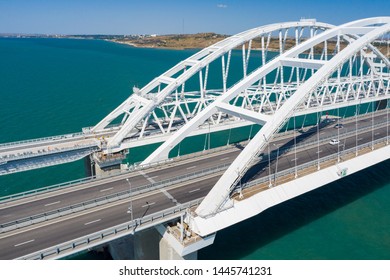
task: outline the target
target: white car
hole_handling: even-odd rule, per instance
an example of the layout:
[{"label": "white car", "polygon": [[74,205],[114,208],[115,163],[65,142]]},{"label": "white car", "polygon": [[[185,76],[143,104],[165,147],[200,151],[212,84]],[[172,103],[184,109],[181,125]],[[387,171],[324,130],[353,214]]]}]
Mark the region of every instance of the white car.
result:
[{"label": "white car", "polygon": [[336,139],[331,139],[329,143],[329,144],[334,145],[336,145],[340,143],[340,141]]}]

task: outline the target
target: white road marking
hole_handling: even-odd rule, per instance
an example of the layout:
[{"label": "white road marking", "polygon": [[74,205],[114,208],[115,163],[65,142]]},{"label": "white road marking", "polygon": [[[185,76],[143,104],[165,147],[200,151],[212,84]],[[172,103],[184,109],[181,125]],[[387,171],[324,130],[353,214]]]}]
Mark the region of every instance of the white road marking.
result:
[{"label": "white road marking", "polygon": [[168,197],[171,201],[177,205],[180,205],[180,202],[179,204],[175,198],[174,200],[174,197],[164,189],[163,188],[159,190],[161,191],[161,192]]},{"label": "white road marking", "polygon": [[33,242],[36,240],[34,239],[24,242],[14,245],[16,247],[29,243]]},{"label": "white road marking", "polygon": [[45,207],[57,204],[61,202],[62,201],[58,201],[44,205]]},{"label": "white road marking", "polygon": [[226,157],[221,159],[219,160],[222,161],[229,159],[229,157]]},{"label": "white road marking", "polygon": [[108,191],[113,189],[113,187],[109,187],[111,188],[108,188],[100,190],[100,192],[103,192]]},{"label": "white road marking", "polygon": [[325,132],[321,132],[320,134],[323,135],[321,134],[325,134]]},{"label": "white road marking", "polygon": [[297,157],[296,159],[292,159],[291,161],[299,160],[298,159]]},{"label": "white road marking", "polygon": [[377,132],[379,133],[375,133],[375,135],[379,135],[381,133]]},{"label": "white road marking", "polygon": [[200,188],[196,189],[195,189],[188,192],[188,193],[192,193],[200,190]]},{"label": "white road marking", "polygon": [[322,150],[316,152],[317,154],[322,152]]},{"label": "white road marking", "polygon": [[138,171],[138,173],[142,175],[142,177],[143,175],[145,179],[146,178],[149,182],[153,184],[154,183],[156,183],[156,181],[154,180],[145,173],[142,171]]},{"label": "white road marking", "polygon": [[157,174],[156,176],[148,177],[151,179],[153,179],[159,177]]},{"label": "white road marking", "polygon": [[155,204],[155,202],[153,202],[151,203],[146,204],[142,206],[141,207],[145,208],[143,207],[148,207]]},{"label": "white road marking", "polygon": [[101,219],[97,219],[99,220],[95,220],[90,222],[85,223],[84,225],[87,225],[101,221]]},{"label": "white road marking", "polygon": [[192,169],[197,167],[195,166],[190,167],[186,168],[187,170]]},{"label": "white road marking", "polygon": [[359,141],[363,140],[363,138],[358,138],[358,142]]}]

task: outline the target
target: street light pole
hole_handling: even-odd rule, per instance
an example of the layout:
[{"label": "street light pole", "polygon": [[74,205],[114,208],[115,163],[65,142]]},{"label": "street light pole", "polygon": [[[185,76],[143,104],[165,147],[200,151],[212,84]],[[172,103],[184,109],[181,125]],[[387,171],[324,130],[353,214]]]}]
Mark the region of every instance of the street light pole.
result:
[{"label": "street light pole", "polygon": [[270,156],[270,149],[269,142],[265,136],[265,134],[263,134],[264,140],[266,141],[268,149],[268,169],[269,183],[269,187],[272,187],[272,175],[271,171],[270,158],[271,154]]},{"label": "street light pole", "polygon": [[274,175],[274,186],[276,186],[277,173],[278,171],[277,172],[278,168],[278,163],[279,153],[279,149],[280,147],[275,144],[272,144],[276,147],[277,147],[276,163],[276,165]]},{"label": "street light pole", "polygon": [[128,209],[128,212],[126,213],[130,213],[131,217],[131,221],[133,221],[133,209],[132,196],[131,198],[132,194],[132,187],[130,182],[128,178],[126,178],[127,183],[129,184],[129,188],[130,192],[129,191],[130,199],[130,205]]}]

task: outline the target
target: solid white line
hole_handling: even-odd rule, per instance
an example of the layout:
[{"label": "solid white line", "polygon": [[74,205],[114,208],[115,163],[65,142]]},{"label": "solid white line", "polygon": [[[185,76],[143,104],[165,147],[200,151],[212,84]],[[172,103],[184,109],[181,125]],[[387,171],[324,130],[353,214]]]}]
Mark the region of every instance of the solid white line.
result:
[{"label": "solid white line", "polygon": [[187,170],[190,169],[196,168],[196,166],[194,166],[186,168]]},{"label": "solid white line", "polygon": [[299,160],[298,159],[297,157],[296,159],[292,159],[291,161]]},{"label": "solid white line", "polygon": [[99,220],[95,220],[90,222],[85,223],[84,225],[87,225],[101,221],[101,219],[97,219]]},{"label": "solid white line", "polygon": [[155,202],[153,202],[151,203],[146,204],[142,206],[141,207],[145,208],[143,207],[148,207],[155,204]]},{"label": "solid white line", "polygon": [[230,158],[228,157],[220,159],[220,161],[226,160]]},{"label": "solid white line", "polygon": [[29,243],[36,241],[33,239],[25,242],[24,242],[14,245],[16,247]]},{"label": "solid white line", "polygon": [[322,150],[316,152],[317,154],[322,152]]},{"label": "solid white line", "polygon": [[200,188],[196,189],[195,189],[188,192],[189,193],[195,192],[200,190]]},{"label": "solid white line", "polygon": [[156,176],[148,177],[151,179],[153,179],[159,177],[157,174]]},{"label": "solid white line", "polygon": [[62,201],[58,201],[44,205],[45,207],[48,206],[49,206],[60,203]]},{"label": "solid white line", "polygon": [[375,133],[375,135],[379,135],[381,133],[377,132],[379,133]]},{"label": "solid white line", "polygon": [[111,187],[109,188],[100,190],[100,192],[103,192],[108,191],[113,189],[113,187]]}]

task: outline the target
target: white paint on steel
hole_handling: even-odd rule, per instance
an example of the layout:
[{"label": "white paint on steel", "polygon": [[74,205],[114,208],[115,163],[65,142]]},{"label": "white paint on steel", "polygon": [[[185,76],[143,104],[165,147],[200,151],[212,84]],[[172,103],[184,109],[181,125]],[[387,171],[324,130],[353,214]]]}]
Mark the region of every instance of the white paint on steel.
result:
[{"label": "white paint on steel", "polygon": [[[292,22],[273,24],[252,29],[230,37],[202,50],[185,60],[179,63],[160,76],[154,79],[142,89],[133,94],[93,128],[92,132],[96,133],[102,130],[115,119],[126,112],[130,115],[121,128],[114,136],[109,139],[108,147],[113,148],[117,147],[131,130],[144,118],[148,116],[152,111],[180,86],[197,73],[200,72],[200,79],[202,80],[201,70],[204,68],[208,69],[208,65],[213,61],[227,53],[230,55],[231,50],[255,38],[277,30],[292,28],[308,27],[312,26],[324,29],[331,28],[332,25],[318,22],[306,21],[301,21],[297,22]],[[167,86],[152,97],[148,95],[156,88],[160,89],[162,83]],[[183,73],[176,78],[171,78],[174,76],[185,69]],[[142,103],[137,99],[142,96]],[[249,51],[247,55],[247,61],[249,58]]]},{"label": "white paint on steel", "polygon": [[[229,90],[222,98],[226,98],[248,87],[261,78],[272,69],[275,69],[278,65],[279,61],[286,57],[296,57],[308,49],[324,41],[340,34],[344,27],[354,27],[371,25],[376,24],[382,24],[350,44],[331,59],[309,78],[306,82],[302,83],[295,93],[275,112],[271,121],[266,123],[233,162],[215,185],[196,210],[197,214],[204,217],[215,214],[229,195],[237,180],[245,174],[251,162],[266,148],[267,144],[277,132],[287,119],[291,117],[298,105],[311,93],[325,82],[329,76],[336,71],[345,62],[356,53],[374,40],[390,31],[390,17],[383,17],[360,20],[327,30],[295,47],[261,67],[256,71]],[[217,99],[212,105],[218,102]]]}]

